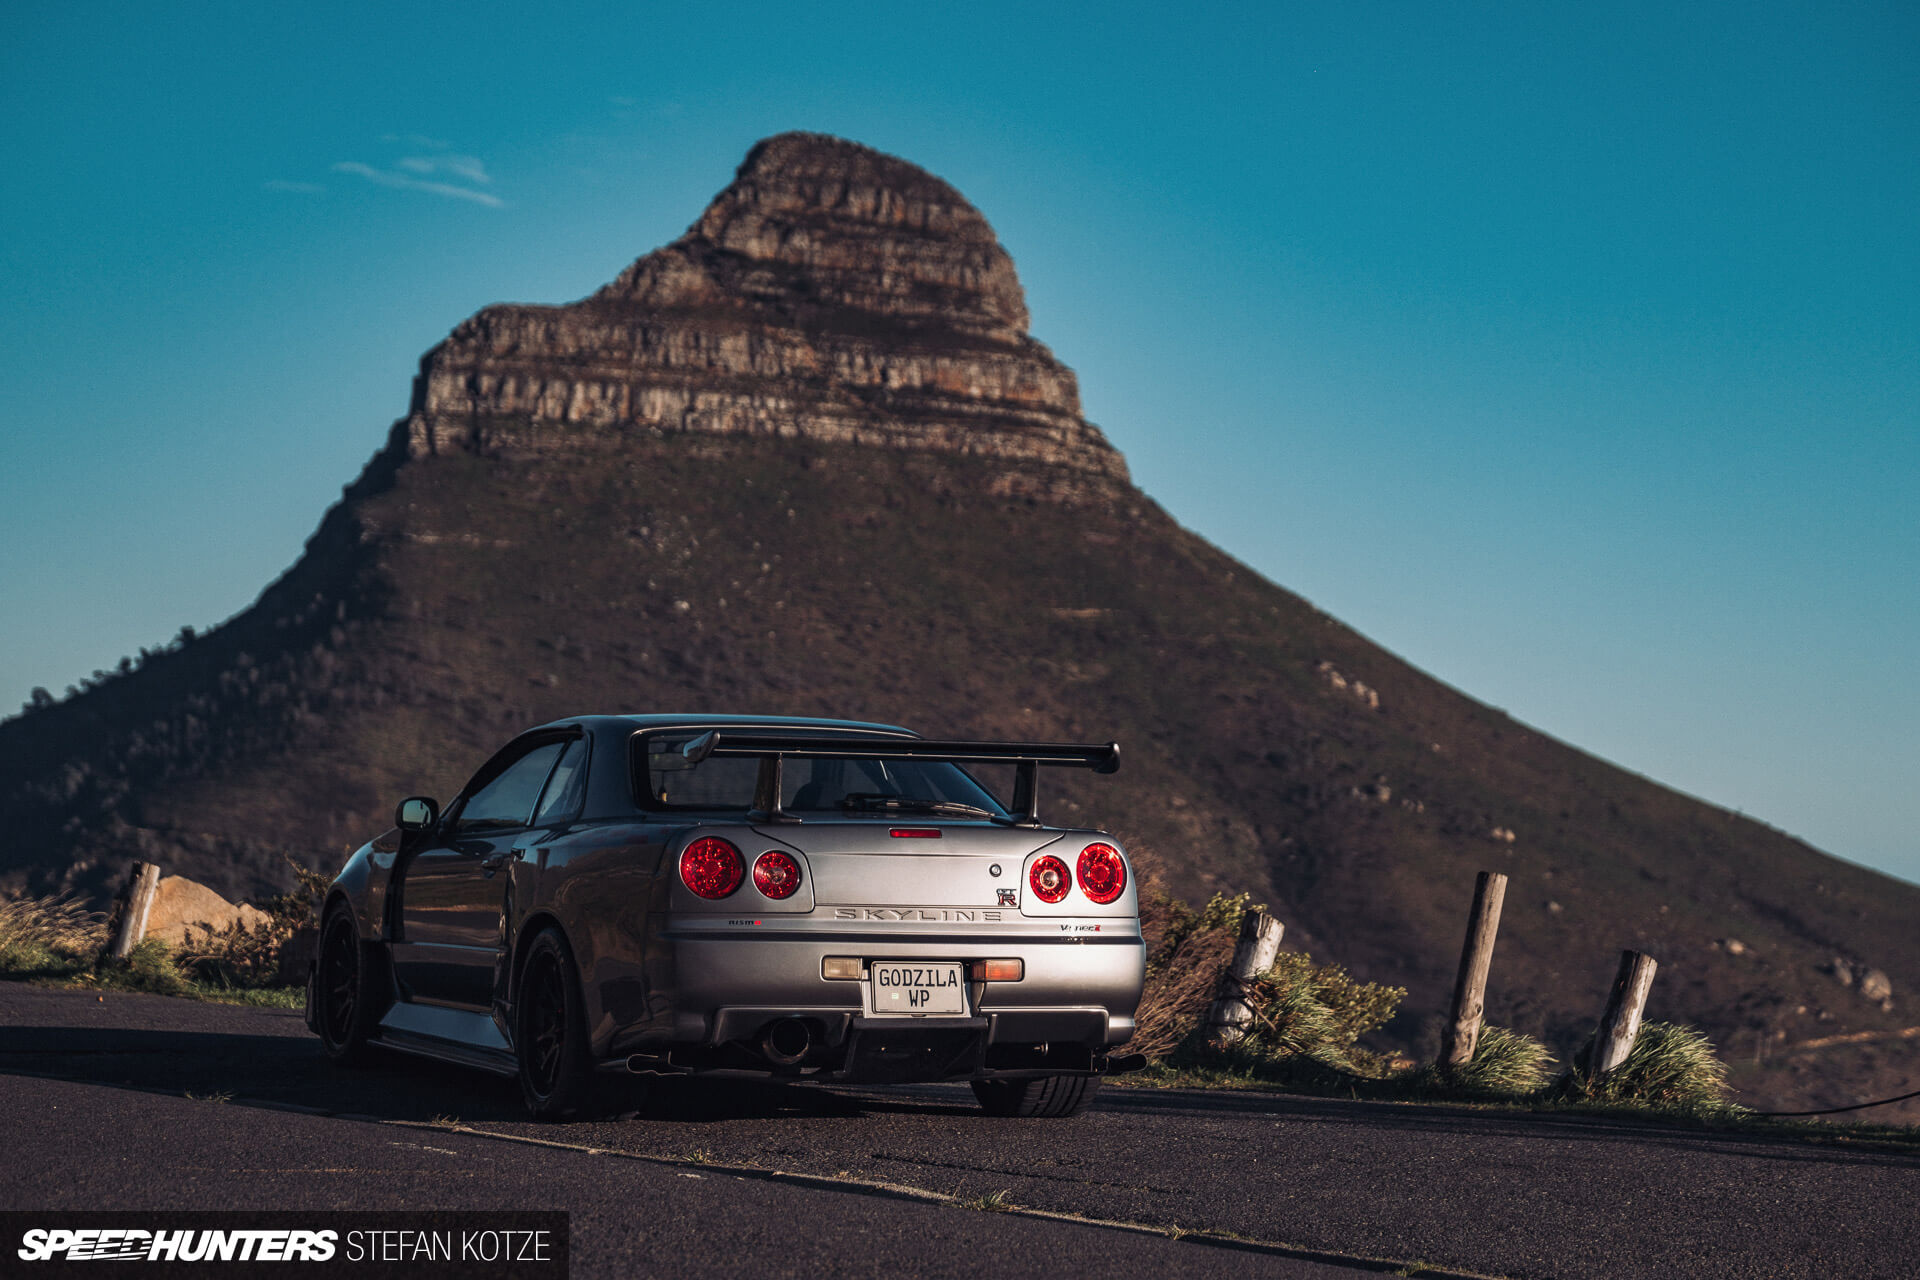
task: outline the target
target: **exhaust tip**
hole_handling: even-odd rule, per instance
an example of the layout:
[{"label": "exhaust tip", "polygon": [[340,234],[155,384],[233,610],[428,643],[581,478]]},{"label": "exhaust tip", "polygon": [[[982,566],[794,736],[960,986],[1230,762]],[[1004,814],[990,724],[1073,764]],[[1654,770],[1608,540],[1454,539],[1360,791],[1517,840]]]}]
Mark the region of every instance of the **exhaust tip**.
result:
[{"label": "exhaust tip", "polygon": [[767,1060],[777,1066],[789,1066],[800,1063],[812,1046],[813,1034],[808,1022],[800,1018],[790,1017],[774,1021],[762,1032],[759,1049]]}]

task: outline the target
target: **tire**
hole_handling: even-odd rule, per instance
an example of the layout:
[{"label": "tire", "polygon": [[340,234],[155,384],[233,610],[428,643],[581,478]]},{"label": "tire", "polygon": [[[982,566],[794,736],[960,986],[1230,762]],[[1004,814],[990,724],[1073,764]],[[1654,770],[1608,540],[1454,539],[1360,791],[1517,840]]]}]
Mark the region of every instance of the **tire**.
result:
[{"label": "tire", "polygon": [[972,1081],[972,1088],[983,1110],[994,1116],[1047,1118],[1061,1118],[1079,1115],[1090,1103],[1101,1085],[1100,1076],[1049,1076],[1023,1079],[990,1079]]},{"label": "tire", "polygon": [[316,1021],[325,1053],[337,1065],[348,1066],[363,1063],[369,1055],[369,1044],[381,1013],[380,968],[360,938],[352,910],[342,906],[330,913],[321,931],[315,978]]},{"label": "tire", "polygon": [[522,965],[515,1005],[515,1050],[523,1099],[530,1114],[537,1120],[550,1121],[574,1117],[589,1109],[593,1093],[593,1071],[587,1040],[586,1014],[576,968],[568,946],[558,929],[550,928],[537,935]]}]

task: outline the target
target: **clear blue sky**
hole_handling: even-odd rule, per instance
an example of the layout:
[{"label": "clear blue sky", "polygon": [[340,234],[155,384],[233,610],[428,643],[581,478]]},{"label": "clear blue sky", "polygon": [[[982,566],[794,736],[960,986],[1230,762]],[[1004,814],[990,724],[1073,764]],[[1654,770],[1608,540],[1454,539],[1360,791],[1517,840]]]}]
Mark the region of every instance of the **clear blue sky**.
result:
[{"label": "clear blue sky", "polygon": [[1139,483],[1188,525],[1442,679],[1614,762],[1760,818],[1842,856],[1920,881],[1914,802],[1920,723],[1920,13],[1912,4],[1148,6],[483,5],[73,5],[14,0],[0,14],[0,425],[0,707],[240,610],[277,574],[404,409],[417,356],[483,303],[572,300],[685,229],[757,137],[795,127],[840,133],[907,157],[956,183],[992,220],[1022,271],[1037,335],[1080,372],[1087,411],[1128,455]]}]

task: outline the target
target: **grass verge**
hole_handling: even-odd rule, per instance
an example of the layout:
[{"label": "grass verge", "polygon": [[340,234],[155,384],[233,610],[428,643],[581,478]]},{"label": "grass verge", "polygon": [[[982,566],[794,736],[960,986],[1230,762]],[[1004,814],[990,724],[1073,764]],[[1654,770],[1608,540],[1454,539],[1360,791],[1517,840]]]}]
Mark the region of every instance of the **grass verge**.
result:
[{"label": "grass verge", "polygon": [[261,964],[235,965],[226,954],[177,955],[167,943],[154,937],[141,942],[122,960],[106,957],[106,916],[65,896],[0,899],[0,978],[68,988],[141,992],[258,1007],[289,1009],[302,1007],[305,993],[300,987],[274,984],[264,976],[271,971]]},{"label": "grass verge", "polygon": [[1279,1090],[1318,1096],[1636,1115],[1717,1124],[1746,1114],[1730,1097],[1726,1069],[1705,1037],[1691,1027],[1647,1023],[1626,1063],[1597,1081],[1586,1072],[1583,1054],[1562,1074],[1546,1046],[1532,1037],[1495,1025],[1482,1028],[1471,1062],[1453,1067],[1406,1065],[1367,1051],[1359,1042],[1394,1016],[1405,990],[1353,980],[1339,965],[1317,962],[1303,952],[1284,952],[1236,993],[1252,1013],[1238,1037],[1228,1040],[1206,1025],[1208,1010],[1221,987],[1236,933],[1251,904],[1247,895],[1218,895],[1198,912],[1151,886],[1142,896],[1142,923],[1149,942],[1148,981],[1139,1016],[1142,1049],[1155,1061],[1148,1071],[1125,1081],[1139,1086]]}]

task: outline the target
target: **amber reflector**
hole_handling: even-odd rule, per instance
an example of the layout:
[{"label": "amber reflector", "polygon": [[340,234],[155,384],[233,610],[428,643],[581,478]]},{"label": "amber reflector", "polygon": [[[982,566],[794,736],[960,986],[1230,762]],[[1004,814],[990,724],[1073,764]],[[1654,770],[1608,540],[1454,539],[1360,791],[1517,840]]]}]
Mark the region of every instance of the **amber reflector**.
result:
[{"label": "amber reflector", "polygon": [[973,961],[970,967],[970,977],[972,981],[995,982],[1020,982],[1024,975],[1024,963],[1021,958]]}]

